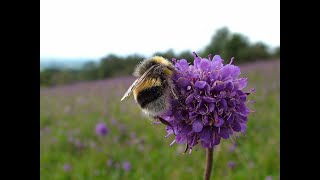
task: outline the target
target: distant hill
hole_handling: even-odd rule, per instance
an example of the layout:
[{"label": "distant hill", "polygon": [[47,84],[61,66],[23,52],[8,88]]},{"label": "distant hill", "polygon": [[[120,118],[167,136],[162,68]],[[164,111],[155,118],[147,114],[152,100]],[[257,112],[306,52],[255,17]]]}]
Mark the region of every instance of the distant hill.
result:
[{"label": "distant hill", "polygon": [[82,68],[84,64],[90,61],[93,61],[97,63],[99,62],[97,60],[85,59],[41,59],[40,62],[40,71],[46,69],[51,68],[68,69],[78,69]]}]

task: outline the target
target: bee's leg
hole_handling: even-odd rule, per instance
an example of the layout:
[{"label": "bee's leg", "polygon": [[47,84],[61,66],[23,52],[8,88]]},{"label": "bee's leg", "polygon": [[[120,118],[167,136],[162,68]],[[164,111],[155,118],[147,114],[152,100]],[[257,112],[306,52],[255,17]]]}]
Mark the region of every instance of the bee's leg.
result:
[{"label": "bee's leg", "polygon": [[174,99],[178,99],[178,96],[176,95],[174,87],[171,85],[173,84],[172,80],[169,79],[169,81],[168,79],[166,83],[166,81],[164,82],[168,85],[166,86],[169,86],[170,91],[174,98]]},{"label": "bee's leg", "polygon": [[173,127],[169,122],[158,116],[154,118],[157,119],[161,121],[162,123],[171,127],[173,131],[174,135],[176,135]]},{"label": "bee's leg", "polygon": [[186,107],[181,101],[180,99],[179,101],[179,97],[175,94],[175,90],[174,87],[170,86],[170,90],[172,95],[173,95],[174,99],[178,100],[179,104],[184,107]]},{"label": "bee's leg", "polygon": [[175,99],[178,99],[178,96],[175,94],[174,89],[171,85],[170,88],[171,92]]}]

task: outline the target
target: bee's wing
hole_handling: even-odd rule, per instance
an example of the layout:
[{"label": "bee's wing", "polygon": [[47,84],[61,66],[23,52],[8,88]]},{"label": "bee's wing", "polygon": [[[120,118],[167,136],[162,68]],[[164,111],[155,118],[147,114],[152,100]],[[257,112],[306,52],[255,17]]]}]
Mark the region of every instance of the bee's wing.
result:
[{"label": "bee's wing", "polygon": [[121,101],[125,99],[126,97],[130,96],[134,88],[134,86],[135,88],[138,83],[140,78],[139,78],[137,79],[136,79],[126,92],[121,99]]},{"label": "bee's wing", "polygon": [[134,88],[142,82],[143,82],[149,73],[156,65],[154,65],[148,69],[145,73],[133,82],[133,83],[128,89],[121,99],[121,101],[125,99],[126,97],[130,96]]}]

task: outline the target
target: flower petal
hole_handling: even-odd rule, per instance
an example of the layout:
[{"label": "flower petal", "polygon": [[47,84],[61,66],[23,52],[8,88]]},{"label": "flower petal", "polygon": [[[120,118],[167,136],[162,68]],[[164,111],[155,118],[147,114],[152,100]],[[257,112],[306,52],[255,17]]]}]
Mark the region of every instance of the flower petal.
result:
[{"label": "flower petal", "polygon": [[234,88],[234,86],[232,82],[230,81],[226,83],[226,85],[225,89],[229,91],[232,91]]},{"label": "flower petal", "polygon": [[177,83],[179,86],[180,87],[184,88],[190,85],[190,80],[189,80],[186,78],[182,77],[178,79]]},{"label": "flower petal", "polygon": [[209,110],[208,109],[205,105],[202,105],[199,109],[199,113],[202,115],[206,115],[207,114]]},{"label": "flower petal", "polygon": [[210,124],[209,119],[207,115],[203,116],[202,117],[202,121],[204,125],[209,126]]},{"label": "flower petal", "polygon": [[241,128],[241,132],[244,133],[246,131],[246,127],[247,127],[245,123],[240,123]]},{"label": "flower petal", "polygon": [[212,63],[211,61],[211,66],[215,69],[219,69],[223,66],[222,61],[223,61],[221,57],[219,55],[215,55],[213,58]]},{"label": "flower petal", "polygon": [[204,127],[200,133],[199,134],[200,139],[205,140],[210,139],[211,135],[210,133],[210,129],[208,127]]},{"label": "flower petal", "polygon": [[213,144],[213,145],[217,145],[220,144],[221,136],[216,135],[215,140]]},{"label": "flower petal", "polygon": [[192,130],[195,132],[200,132],[203,128],[203,123],[200,121],[197,120],[193,122],[192,126]]},{"label": "flower petal", "polygon": [[181,144],[186,142],[186,140],[181,134],[177,134],[179,135],[176,135],[175,139],[177,143]]},{"label": "flower petal", "polygon": [[219,144],[220,142],[221,137],[215,132],[213,132],[212,137],[212,144],[215,145]]},{"label": "flower petal", "polygon": [[196,57],[194,60],[194,67],[197,69],[199,69],[200,65],[201,59],[200,57]]},{"label": "flower petal", "polygon": [[189,119],[195,119],[198,114],[198,112],[194,111],[190,112],[189,113]]},{"label": "flower petal", "polygon": [[179,70],[183,70],[184,71],[188,70],[189,66],[188,62],[184,59],[182,59],[178,61],[175,65]]},{"label": "flower petal", "polygon": [[213,85],[213,89],[219,92],[225,88],[225,85],[223,81],[215,81]]},{"label": "flower petal", "polygon": [[203,101],[201,96],[199,96],[198,101],[199,102],[197,106],[197,110],[198,109],[204,105],[204,101]]},{"label": "flower petal", "polygon": [[203,89],[207,83],[206,81],[196,81],[195,86],[195,87],[199,89]]},{"label": "flower petal", "polygon": [[207,71],[210,69],[211,65],[209,60],[205,58],[203,58],[200,63],[199,68],[201,70],[206,72]]},{"label": "flower petal", "polygon": [[228,107],[227,102],[225,99],[221,99],[219,103],[221,107],[225,110],[227,110]]},{"label": "flower petal", "polygon": [[215,80],[218,79],[218,73],[216,72],[211,72],[210,75],[211,80]]},{"label": "flower petal", "polygon": [[213,112],[215,108],[215,103],[209,103],[209,112]]},{"label": "flower petal", "polygon": [[214,125],[217,127],[221,127],[223,125],[224,121],[222,118],[219,118],[214,121]]},{"label": "flower petal", "polygon": [[231,123],[232,125],[235,118],[234,115],[231,115],[226,121],[227,123],[231,125]]},{"label": "flower petal", "polygon": [[194,94],[193,93],[191,94],[186,98],[185,103],[188,104],[192,102],[194,98]]},{"label": "flower petal", "polygon": [[220,130],[220,134],[219,134],[222,138],[227,139],[228,139],[230,135],[229,134],[227,129],[225,128],[221,128]]},{"label": "flower petal", "polygon": [[215,102],[215,99],[211,97],[205,96],[203,98],[204,101],[208,102],[212,103],[210,102]]},{"label": "flower petal", "polygon": [[224,79],[229,76],[231,76],[233,78],[237,78],[240,74],[240,68],[236,66],[228,64],[224,66],[220,71],[220,73],[222,77],[222,79]]},{"label": "flower petal", "polygon": [[208,94],[209,94],[211,89],[209,84],[206,84],[204,90],[205,88],[205,93]]},{"label": "flower petal", "polygon": [[232,127],[232,129],[236,132],[240,132],[241,131],[241,127],[239,123],[236,121],[234,121]]},{"label": "flower petal", "polygon": [[206,140],[201,140],[201,145],[205,148],[211,148],[210,143],[210,141]]},{"label": "flower petal", "polygon": [[246,87],[247,83],[247,78],[239,78],[238,83],[238,89],[241,90]]}]

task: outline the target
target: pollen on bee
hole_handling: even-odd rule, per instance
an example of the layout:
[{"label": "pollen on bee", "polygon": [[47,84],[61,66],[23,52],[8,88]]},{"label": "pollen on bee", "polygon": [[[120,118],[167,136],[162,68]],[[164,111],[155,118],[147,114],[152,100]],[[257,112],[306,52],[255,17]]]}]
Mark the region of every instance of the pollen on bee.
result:
[{"label": "pollen on bee", "polygon": [[174,73],[170,70],[171,69],[165,68],[164,69],[165,74],[166,74],[170,76]]},{"label": "pollen on bee", "polygon": [[153,59],[155,61],[158,63],[168,65],[170,64],[170,62],[164,58],[160,56],[154,56]]}]

